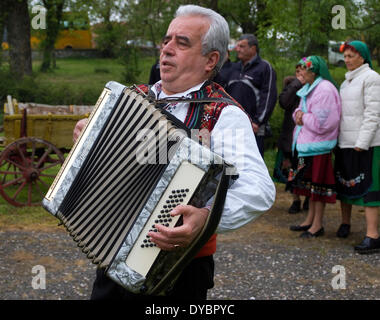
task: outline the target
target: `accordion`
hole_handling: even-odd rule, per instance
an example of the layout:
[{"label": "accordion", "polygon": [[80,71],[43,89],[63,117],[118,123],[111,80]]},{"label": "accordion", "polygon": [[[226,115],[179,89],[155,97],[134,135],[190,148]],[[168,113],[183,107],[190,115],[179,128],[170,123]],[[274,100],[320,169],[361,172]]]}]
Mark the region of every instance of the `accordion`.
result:
[{"label": "accordion", "polygon": [[[131,292],[152,295],[164,295],[168,293],[183,269],[195,256],[216,230],[223,211],[225,196],[233,177],[227,170],[234,168],[208,148],[189,138],[189,130],[175,117],[157,106],[135,88],[129,88],[112,81],[106,84],[86,125],[69,154],[42,202],[44,208],[59,219],[73,239],[92,262],[103,268],[106,275]],[[173,227],[181,223],[181,217],[170,217],[170,212],[177,204],[189,204],[200,208],[208,204],[211,208],[205,225],[200,233],[188,247],[170,251],[161,250],[149,239],[148,232],[157,230],[153,226],[158,223]]]}]

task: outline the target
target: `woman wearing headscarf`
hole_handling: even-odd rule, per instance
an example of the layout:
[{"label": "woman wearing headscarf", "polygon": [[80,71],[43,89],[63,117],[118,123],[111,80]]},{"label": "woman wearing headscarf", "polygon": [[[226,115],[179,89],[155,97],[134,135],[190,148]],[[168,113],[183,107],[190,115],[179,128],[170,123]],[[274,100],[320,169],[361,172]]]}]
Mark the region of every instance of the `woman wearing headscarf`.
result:
[{"label": "woman wearing headscarf", "polygon": [[360,253],[371,253],[380,251],[380,241],[378,229],[378,217],[380,202],[380,75],[373,70],[369,51],[367,45],[360,41],[345,42],[341,47],[348,71],[345,75],[345,80],[342,84],[340,90],[342,101],[342,114],[335,165],[338,197],[341,201],[342,223],[337,232],[337,237],[347,237],[350,231],[350,225],[352,205],[364,206],[367,226],[366,235],[362,243],[356,246],[355,250]]},{"label": "woman wearing headscarf", "polygon": [[299,225],[290,226],[291,231],[305,231],[301,234],[302,238],[318,237],[324,234],[323,218],[325,203],[336,203],[335,180],[332,161],[332,151],[337,142],[341,112],[341,101],[336,84],[329,72],[325,61],[320,56],[311,56],[301,59],[302,73],[306,83],[296,94],[301,98],[299,107],[293,112],[293,118],[296,124],[294,131],[292,149],[296,156],[297,162],[293,164],[289,177],[288,188],[294,193],[310,197],[307,218]]}]

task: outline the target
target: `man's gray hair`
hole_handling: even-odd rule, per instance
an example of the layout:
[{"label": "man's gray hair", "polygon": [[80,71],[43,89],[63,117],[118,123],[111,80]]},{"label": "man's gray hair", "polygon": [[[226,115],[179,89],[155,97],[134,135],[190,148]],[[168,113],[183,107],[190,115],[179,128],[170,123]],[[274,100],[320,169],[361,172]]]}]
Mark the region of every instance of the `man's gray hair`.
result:
[{"label": "man's gray hair", "polygon": [[239,39],[239,41],[243,40],[247,40],[249,46],[252,47],[254,44],[256,47],[257,53],[259,53],[259,48],[258,41],[255,35],[251,34],[243,34]]},{"label": "man's gray hair", "polygon": [[182,5],[177,9],[175,17],[186,16],[202,16],[208,18],[210,25],[209,29],[204,36],[202,40],[202,54],[205,55],[212,51],[218,51],[220,55],[220,58],[216,66],[216,71],[219,71],[227,58],[228,45],[229,41],[230,34],[228,24],[224,18],[219,14],[213,10],[202,7],[195,5]]}]

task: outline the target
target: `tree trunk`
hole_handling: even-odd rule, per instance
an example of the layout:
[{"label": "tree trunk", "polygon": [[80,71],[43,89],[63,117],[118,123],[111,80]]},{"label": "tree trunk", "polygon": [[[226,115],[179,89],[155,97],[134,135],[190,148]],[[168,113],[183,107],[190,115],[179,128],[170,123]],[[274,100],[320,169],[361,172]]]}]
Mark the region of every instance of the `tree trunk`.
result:
[{"label": "tree trunk", "polygon": [[258,29],[256,24],[251,21],[245,21],[241,23],[240,26],[242,28],[243,34],[251,33],[253,34],[257,34]]},{"label": "tree trunk", "polygon": [[43,52],[43,59],[40,70],[43,72],[45,72],[50,69],[50,68],[52,61],[52,57],[54,50],[54,45],[55,42],[52,43],[54,44],[49,43],[47,43],[44,45]]},{"label": "tree trunk", "polygon": [[214,10],[214,11],[218,12],[218,0],[211,0],[210,3],[210,9]]},{"label": "tree trunk", "polygon": [[55,42],[60,30],[60,24],[62,17],[62,12],[64,4],[64,0],[44,0],[43,2],[45,7],[47,10],[47,16],[46,14],[47,22],[46,39],[44,40],[43,49],[43,61],[40,69],[44,72],[51,68],[51,64],[55,68],[55,56],[54,52],[55,48]]},{"label": "tree trunk", "polygon": [[3,58],[2,43],[4,39],[3,40],[4,30],[4,20],[1,18],[3,18],[1,12],[0,14],[0,66],[1,66]]},{"label": "tree trunk", "polygon": [[303,0],[298,0],[298,18],[299,16],[298,26],[300,34],[301,39],[302,39],[304,35],[303,24]]},{"label": "tree trunk", "polygon": [[10,63],[10,71],[15,77],[20,79],[25,75],[32,75],[32,64],[30,40],[30,19],[28,9],[28,4],[27,0],[18,0],[16,1],[7,1],[8,5],[8,9],[7,24],[9,49]]}]

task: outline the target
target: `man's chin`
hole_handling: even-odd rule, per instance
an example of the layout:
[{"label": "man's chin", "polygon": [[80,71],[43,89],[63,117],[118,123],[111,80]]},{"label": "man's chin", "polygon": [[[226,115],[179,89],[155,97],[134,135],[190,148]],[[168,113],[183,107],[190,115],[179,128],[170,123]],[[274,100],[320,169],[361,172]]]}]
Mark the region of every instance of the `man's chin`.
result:
[{"label": "man's chin", "polygon": [[169,83],[174,81],[176,77],[175,76],[172,72],[165,72],[161,70],[161,78],[162,82]]},{"label": "man's chin", "polygon": [[161,80],[162,88],[165,93],[170,95],[171,94],[176,93],[177,90],[176,89],[175,81],[172,79],[168,77],[161,77]]}]

